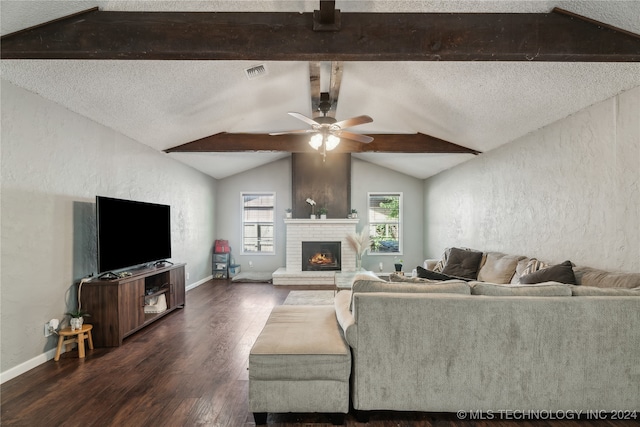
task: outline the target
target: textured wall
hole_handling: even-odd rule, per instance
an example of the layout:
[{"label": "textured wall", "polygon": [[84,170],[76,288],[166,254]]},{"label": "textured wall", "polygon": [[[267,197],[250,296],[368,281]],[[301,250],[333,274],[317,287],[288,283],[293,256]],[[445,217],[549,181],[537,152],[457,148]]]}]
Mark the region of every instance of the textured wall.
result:
[{"label": "textured wall", "polygon": [[533,256],[555,262],[571,259],[575,264],[626,271],[640,271],[640,87],[594,105],[517,140],[425,181],[425,257],[439,257],[446,246],[461,246]]},{"label": "textured wall", "polygon": [[215,180],[147,147],[2,80],[2,157],[1,292],[2,372],[40,356],[55,346],[55,337],[43,338],[44,323],[52,318],[62,319],[64,312],[76,305],[75,281],[96,269],[95,222],[95,195],[103,195],[171,205],[173,261],[186,262],[190,278],[187,283],[193,283],[210,275],[210,255],[215,232],[213,212],[215,208],[216,184]]}]

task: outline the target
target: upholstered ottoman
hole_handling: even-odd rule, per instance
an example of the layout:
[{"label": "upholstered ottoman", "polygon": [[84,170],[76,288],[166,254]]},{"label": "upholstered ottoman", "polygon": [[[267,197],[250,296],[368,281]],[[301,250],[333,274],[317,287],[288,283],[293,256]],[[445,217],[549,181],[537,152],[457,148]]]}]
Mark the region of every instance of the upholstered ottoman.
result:
[{"label": "upholstered ottoman", "polygon": [[249,361],[249,406],[254,415],[256,424],[266,424],[267,413],[304,412],[331,413],[334,424],[343,422],[344,415],[349,411],[349,381],[351,369],[351,355],[349,346],[345,342],[338,324],[333,305],[322,306],[286,305],[275,307],[250,352]]}]

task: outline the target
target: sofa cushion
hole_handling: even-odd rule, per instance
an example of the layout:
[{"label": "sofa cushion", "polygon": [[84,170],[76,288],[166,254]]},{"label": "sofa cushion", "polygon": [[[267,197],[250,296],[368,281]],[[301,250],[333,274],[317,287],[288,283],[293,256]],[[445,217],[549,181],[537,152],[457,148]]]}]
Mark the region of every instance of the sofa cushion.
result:
[{"label": "sofa cushion", "polygon": [[572,267],[572,263],[570,261],[566,261],[560,264],[551,266],[537,271],[533,273],[524,275],[520,277],[520,284],[533,284],[552,281],[568,284],[576,284],[576,282]]},{"label": "sofa cushion", "polygon": [[518,261],[525,257],[519,256],[508,255],[498,252],[490,252],[486,254],[484,263],[478,272],[477,280],[479,281],[502,284],[509,283],[516,272],[516,268]]},{"label": "sofa cushion", "polygon": [[482,261],[483,253],[478,251],[461,249],[462,248],[452,248],[447,262],[442,271],[442,273],[450,276],[454,276],[472,279],[476,279],[480,263]]},{"label": "sofa cushion", "polygon": [[[352,297],[359,293],[387,292],[392,293],[439,293],[458,294],[471,295],[470,287],[467,282],[459,280],[441,281],[433,284],[398,282],[393,282],[360,280],[353,283],[352,291]],[[350,309],[353,310],[353,297],[352,299]]]},{"label": "sofa cushion", "polygon": [[547,282],[530,285],[510,285],[479,282],[470,282],[472,295],[503,296],[571,296],[572,292],[569,285],[556,282]]},{"label": "sofa cushion", "polygon": [[383,292],[408,293],[453,293],[470,295],[471,294],[469,285],[465,281],[457,280],[442,281],[427,285],[416,283],[376,281],[360,280],[353,283],[352,293]]},{"label": "sofa cushion", "polygon": [[588,286],[577,285],[573,285],[571,288],[573,296],[636,296],[640,297],[640,287],[632,289],[624,288],[604,288]]},{"label": "sofa cushion", "polygon": [[602,288],[635,288],[640,287],[640,273],[630,273],[610,272],[588,267],[576,267],[574,270],[577,284],[585,286],[590,286]]},{"label": "sofa cushion", "polygon": [[418,278],[430,280],[434,281],[453,280],[460,280],[469,281],[473,279],[449,275],[425,269],[418,265],[416,268]]},{"label": "sofa cushion", "polygon": [[387,283],[385,282],[387,281],[381,278],[371,271],[364,271],[362,272],[357,272],[353,277],[351,280],[351,285],[356,282],[360,280],[371,281],[378,281]]}]

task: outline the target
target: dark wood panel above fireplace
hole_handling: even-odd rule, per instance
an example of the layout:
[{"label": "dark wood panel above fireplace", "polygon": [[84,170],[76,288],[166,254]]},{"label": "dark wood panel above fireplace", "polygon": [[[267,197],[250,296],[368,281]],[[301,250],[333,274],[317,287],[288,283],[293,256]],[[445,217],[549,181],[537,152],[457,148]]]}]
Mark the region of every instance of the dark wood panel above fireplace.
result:
[{"label": "dark wood panel above fireplace", "polygon": [[351,155],[347,153],[328,153],[323,163],[323,156],[318,153],[292,153],[292,206],[294,218],[308,218],[311,213],[311,207],[306,201],[307,197],[313,199],[317,204],[315,208],[316,214],[320,207],[326,207],[328,211],[328,218],[346,218],[350,210],[351,172]]}]

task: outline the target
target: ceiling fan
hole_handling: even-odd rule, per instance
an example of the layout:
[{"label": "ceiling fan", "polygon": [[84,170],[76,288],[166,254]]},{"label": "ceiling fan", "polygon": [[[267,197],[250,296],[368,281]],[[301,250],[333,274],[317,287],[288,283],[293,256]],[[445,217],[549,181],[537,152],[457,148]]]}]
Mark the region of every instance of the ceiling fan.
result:
[{"label": "ceiling fan", "polygon": [[320,62],[310,62],[310,72],[312,107],[315,117],[311,118],[296,112],[289,112],[288,114],[310,125],[311,129],[296,130],[283,132],[273,132],[268,135],[277,135],[306,133],[313,134],[308,142],[313,148],[321,152],[326,159],[326,152],[335,149],[340,142],[341,138],[348,139],[363,143],[369,143],[375,139],[369,136],[346,131],[345,129],[359,125],[369,123],[374,120],[368,115],[362,115],[339,121],[335,120],[335,113],[342,73],[342,62],[336,61],[331,63],[330,92],[320,92]]},{"label": "ceiling fan", "polygon": [[[344,153],[362,153],[366,152],[389,153],[460,153],[476,155],[480,152],[422,133],[406,134],[375,134],[375,139],[369,136],[351,132],[346,129],[374,121],[367,114],[340,121],[336,120],[335,115],[342,75],[342,61],[326,61],[322,64],[330,67],[329,87],[322,91],[320,85],[321,61],[309,62],[312,118],[296,112],[289,112],[290,115],[306,123],[311,128],[265,134],[257,133],[232,133],[222,132],[202,138],[165,150],[165,152],[238,152],[283,151],[301,153],[310,151],[299,144],[295,135],[302,136],[308,134],[312,137],[307,141],[314,149],[320,152],[325,160],[327,152],[337,148],[341,140],[348,140],[337,151]],[[271,138],[272,135],[280,135],[280,138]],[[327,66],[323,70],[327,73]]]}]

